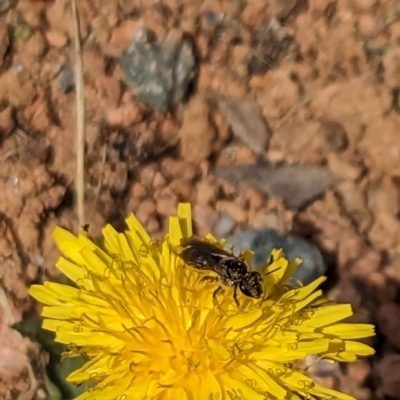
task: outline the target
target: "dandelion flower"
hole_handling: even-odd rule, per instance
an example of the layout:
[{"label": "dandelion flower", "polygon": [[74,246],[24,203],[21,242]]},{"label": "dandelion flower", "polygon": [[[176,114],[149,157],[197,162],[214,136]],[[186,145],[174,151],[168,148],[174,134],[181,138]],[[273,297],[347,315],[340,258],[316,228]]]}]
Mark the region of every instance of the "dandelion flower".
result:
[{"label": "dandelion flower", "polygon": [[[63,255],[57,263],[58,269],[75,283],[75,287],[49,282],[31,287],[30,294],[45,305],[42,312],[44,329],[56,332],[56,341],[67,345],[67,357],[84,356],[86,363],[67,378],[69,382],[86,385],[87,390],[76,398],[80,400],[139,400],[146,399],[197,400],[238,399],[259,400],[330,399],[349,400],[353,397],[317,385],[300,366],[300,362],[308,355],[312,354],[329,361],[353,362],[360,356],[373,355],[374,349],[356,340],[374,335],[373,325],[340,322],[352,315],[351,305],[330,303],[318,288],[325,278],[320,278],[305,287],[293,288],[285,284],[301,260],[289,262],[277,251],[273,251],[270,261],[263,271],[265,293],[262,299],[256,300],[239,294],[240,307],[235,304],[230,287],[214,300],[212,295],[219,283],[200,283],[201,272],[186,266],[177,251],[181,239],[192,236],[190,204],[179,204],[177,216],[170,217],[168,234],[161,243],[153,242],[133,214],[126,219],[128,230],[119,234],[110,225],[104,228],[101,243],[93,242],[84,232],[76,237],[64,229],[56,228],[52,236]],[[209,235],[204,239],[218,246],[224,245]],[[252,253],[244,252],[241,256],[248,260]]]}]

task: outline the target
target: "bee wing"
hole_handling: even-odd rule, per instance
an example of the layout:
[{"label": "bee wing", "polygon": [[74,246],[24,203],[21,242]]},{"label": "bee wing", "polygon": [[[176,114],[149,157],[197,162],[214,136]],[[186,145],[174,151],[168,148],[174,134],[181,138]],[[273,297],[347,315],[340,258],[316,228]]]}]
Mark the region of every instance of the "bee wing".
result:
[{"label": "bee wing", "polygon": [[194,238],[181,238],[181,246],[184,248],[192,248],[204,253],[208,253],[213,256],[218,260],[228,257],[232,257],[232,254],[208,242]]},{"label": "bee wing", "polygon": [[228,277],[228,268],[225,264],[221,263],[214,263],[213,266],[212,270],[220,276],[223,277]]}]

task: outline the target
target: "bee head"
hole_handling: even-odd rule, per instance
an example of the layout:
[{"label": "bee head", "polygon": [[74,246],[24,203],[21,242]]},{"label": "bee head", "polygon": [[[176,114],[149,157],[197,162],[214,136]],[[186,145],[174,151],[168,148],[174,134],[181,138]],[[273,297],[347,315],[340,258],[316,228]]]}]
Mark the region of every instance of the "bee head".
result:
[{"label": "bee head", "polygon": [[246,296],[257,299],[261,297],[264,292],[263,280],[261,274],[256,271],[251,271],[247,276],[243,278],[239,284],[239,288],[242,293]]}]

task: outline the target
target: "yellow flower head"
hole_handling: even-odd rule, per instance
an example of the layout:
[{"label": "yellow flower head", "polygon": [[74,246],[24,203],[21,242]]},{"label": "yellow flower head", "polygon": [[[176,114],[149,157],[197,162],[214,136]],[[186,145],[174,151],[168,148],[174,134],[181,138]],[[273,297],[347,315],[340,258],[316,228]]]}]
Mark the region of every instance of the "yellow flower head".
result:
[{"label": "yellow flower head", "polygon": [[[205,273],[186,266],[177,251],[181,239],[192,236],[190,204],[179,204],[178,215],[170,218],[169,231],[162,243],[153,243],[133,214],[125,220],[129,229],[124,233],[118,233],[110,226],[104,227],[102,243],[94,243],[84,232],[77,237],[61,228],[55,228],[54,238],[63,255],[56,266],[77,285],[73,287],[49,282],[31,287],[30,294],[45,305],[43,309],[43,328],[56,332],[56,341],[69,345],[68,357],[83,355],[88,362],[68,377],[69,383],[88,383],[88,390],[79,396],[78,400],[140,400],[144,399],[205,400],[245,399],[249,400],[340,399],[347,400],[351,397],[315,384],[298,364],[309,354],[315,354],[327,360],[354,361],[359,356],[374,354],[373,348],[354,340],[374,335],[374,330],[372,325],[339,323],[352,314],[351,306],[330,303],[318,288],[325,278],[319,279],[305,287],[293,288],[284,285],[300,261],[290,263],[276,250],[262,273],[265,289],[264,297],[257,300],[238,294],[240,304],[239,309],[233,300],[233,289],[227,287],[224,293],[212,298],[219,282],[203,283],[198,281]],[[208,235],[207,240],[218,246],[223,245]],[[241,257],[249,259],[249,252],[244,252]]]}]

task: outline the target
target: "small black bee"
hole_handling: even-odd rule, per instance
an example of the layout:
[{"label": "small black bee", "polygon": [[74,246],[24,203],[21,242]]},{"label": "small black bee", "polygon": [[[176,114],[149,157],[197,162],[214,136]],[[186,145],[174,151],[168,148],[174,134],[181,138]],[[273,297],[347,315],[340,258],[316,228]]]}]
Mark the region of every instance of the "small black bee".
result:
[{"label": "small black bee", "polygon": [[[229,252],[211,244],[195,238],[186,238],[181,240],[181,244],[183,248],[180,256],[190,267],[206,271],[212,271],[216,273],[218,277],[205,276],[201,281],[214,281],[218,280],[224,285],[230,287],[234,287],[234,299],[238,307],[237,288],[246,296],[258,299],[264,294],[264,288],[262,276],[258,271],[251,271],[245,260],[235,256]],[[215,298],[217,294],[224,289],[220,285],[214,292],[213,297]]]}]

